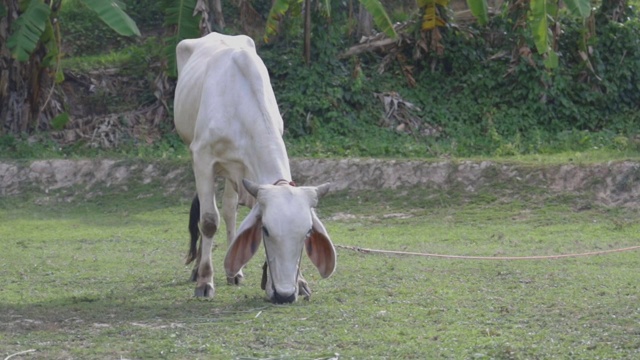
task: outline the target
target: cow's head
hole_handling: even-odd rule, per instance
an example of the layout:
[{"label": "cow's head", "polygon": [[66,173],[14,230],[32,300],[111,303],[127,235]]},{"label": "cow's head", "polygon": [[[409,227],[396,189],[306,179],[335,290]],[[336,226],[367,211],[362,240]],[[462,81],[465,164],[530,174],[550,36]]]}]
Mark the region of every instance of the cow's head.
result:
[{"label": "cow's head", "polygon": [[257,251],[261,240],[264,240],[269,272],[265,290],[269,299],[277,303],[293,302],[297,299],[299,270],[303,246],[309,257],[324,279],[332,274],[336,265],[336,255],[334,247],[323,225],[316,215],[314,210],[319,198],[326,194],[329,188],[329,183],[316,187],[295,187],[287,185],[259,185],[245,179],[243,183],[248,192],[256,198],[257,202],[240,226],[237,236],[229,247],[224,262],[227,276],[234,277]]}]

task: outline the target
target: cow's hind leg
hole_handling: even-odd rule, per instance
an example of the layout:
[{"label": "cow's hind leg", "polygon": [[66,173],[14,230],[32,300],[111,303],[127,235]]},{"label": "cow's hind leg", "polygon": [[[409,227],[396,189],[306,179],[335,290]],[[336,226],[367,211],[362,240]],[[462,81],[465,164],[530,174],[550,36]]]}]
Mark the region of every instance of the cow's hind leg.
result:
[{"label": "cow's hind leg", "polygon": [[[228,245],[230,245],[235,238],[236,234],[236,225],[238,202],[238,194],[234,189],[231,181],[225,179],[225,184],[222,201],[223,205],[222,212],[226,227]],[[230,285],[239,285],[244,277],[241,269],[235,277],[227,277],[227,283]]]},{"label": "cow's hind leg", "polygon": [[202,242],[200,242],[197,251],[197,255],[194,267],[193,266],[192,272],[190,277],[190,281],[195,282],[197,281],[198,277],[198,269],[199,267],[202,250]]},{"label": "cow's hind leg", "polygon": [[219,213],[215,201],[215,188],[214,161],[207,156],[203,156],[196,151],[193,151],[194,167],[194,173],[196,181],[196,185],[200,206],[200,229],[201,235],[200,254],[197,272],[195,295],[197,297],[213,297],[215,293],[213,279],[212,251],[213,245],[213,238],[219,226]]},{"label": "cow's hind leg", "polygon": [[187,265],[195,261],[195,263],[190,279],[193,282],[197,281],[198,267],[199,267],[202,242],[198,242],[200,239],[200,230],[199,226],[200,214],[200,203],[197,194],[196,194],[193,199],[190,211],[189,225],[188,227],[190,235],[190,248],[186,258],[186,263]]}]

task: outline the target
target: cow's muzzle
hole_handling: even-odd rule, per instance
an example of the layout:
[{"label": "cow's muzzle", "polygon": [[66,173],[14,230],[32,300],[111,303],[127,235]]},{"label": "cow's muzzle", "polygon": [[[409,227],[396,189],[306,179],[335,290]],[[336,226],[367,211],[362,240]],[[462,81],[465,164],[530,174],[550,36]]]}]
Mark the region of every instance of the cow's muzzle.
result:
[{"label": "cow's muzzle", "polygon": [[271,301],[276,304],[285,304],[292,303],[296,301],[296,294],[295,292],[289,295],[283,295],[279,294],[274,288],[274,292]]}]

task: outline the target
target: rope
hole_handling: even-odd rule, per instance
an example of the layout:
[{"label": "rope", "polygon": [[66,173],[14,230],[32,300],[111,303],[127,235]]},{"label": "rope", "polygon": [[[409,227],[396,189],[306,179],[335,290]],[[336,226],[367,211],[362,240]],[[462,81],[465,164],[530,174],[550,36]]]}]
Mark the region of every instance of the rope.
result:
[{"label": "rope", "polygon": [[8,360],[14,357],[37,351],[34,349],[29,349],[31,350],[27,350],[12,354],[4,358],[4,360]]},{"label": "rope", "polygon": [[273,184],[274,186],[287,184],[293,187],[296,187],[296,183],[292,180],[293,181],[289,181],[285,179],[279,179]]},{"label": "rope", "polygon": [[387,250],[371,249],[353,246],[335,245],[335,247],[354,251],[367,254],[371,253],[380,254],[409,255],[414,256],[431,257],[453,259],[484,260],[535,260],[556,259],[578,257],[583,257],[631,251],[640,249],[640,246],[634,246],[623,248],[582,253],[563,254],[559,255],[537,256],[509,256],[505,257],[495,256],[476,256],[450,255],[426,253],[411,252]]}]

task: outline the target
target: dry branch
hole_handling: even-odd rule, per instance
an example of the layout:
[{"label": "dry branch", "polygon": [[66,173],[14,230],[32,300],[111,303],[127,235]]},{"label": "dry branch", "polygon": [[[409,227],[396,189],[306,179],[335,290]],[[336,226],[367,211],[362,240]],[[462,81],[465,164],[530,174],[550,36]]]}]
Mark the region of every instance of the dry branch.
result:
[{"label": "dry branch", "polygon": [[339,58],[342,59],[346,58],[366,52],[375,51],[379,50],[391,45],[396,44],[397,40],[389,38],[383,38],[383,39],[370,42],[363,43],[353,46],[345,51],[345,52],[339,55]]}]

